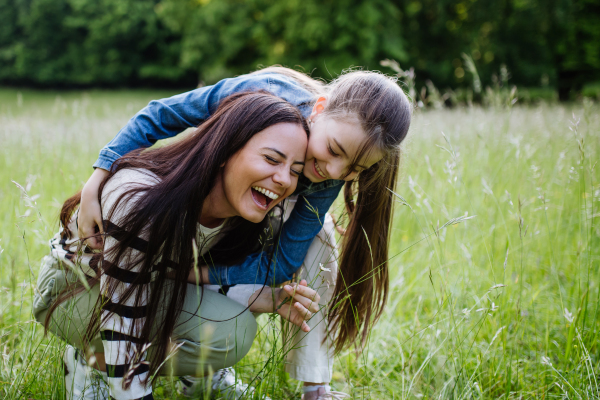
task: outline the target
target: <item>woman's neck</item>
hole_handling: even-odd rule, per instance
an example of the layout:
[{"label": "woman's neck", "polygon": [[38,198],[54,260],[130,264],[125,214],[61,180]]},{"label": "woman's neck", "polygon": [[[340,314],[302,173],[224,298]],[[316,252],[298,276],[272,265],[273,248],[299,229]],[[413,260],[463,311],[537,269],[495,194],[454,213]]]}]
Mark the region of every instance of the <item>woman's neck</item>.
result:
[{"label": "woman's neck", "polygon": [[203,226],[209,228],[214,228],[220,226],[226,218],[233,216],[233,213],[225,196],[219,184],[217,184],[204,200],[199,220],[199,223]]}]

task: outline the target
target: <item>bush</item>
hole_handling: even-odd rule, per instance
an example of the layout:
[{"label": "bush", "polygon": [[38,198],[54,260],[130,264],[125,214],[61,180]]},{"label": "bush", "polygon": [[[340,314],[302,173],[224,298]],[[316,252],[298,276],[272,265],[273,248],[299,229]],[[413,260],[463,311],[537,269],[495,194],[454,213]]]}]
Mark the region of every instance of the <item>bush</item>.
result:
[{"label": "bush", "polygon": [[481,89],[494,84],[494,73],[504,65],[511,71],[510,85],[557,87],[562,99],[570,98],[572,90],[580,91],[585,83],[600,80],[600,7],[595,0],[490,0],[486,1],[438,0],[341,0],[337,1],[295,0],[282,1],[256,0],[0,0],[0,83],[55,86],[76,85],[195,85],[200,81],[210,84],[224,77],[245,73],[261,65],[282,64],[292,67],[300,66],[317,77],[330,79],[351,66],[379,69],[379,60],[390,58],[398,60],[403,68],[415,67],[419,88],[431,81],[439,87],[460,88],[470,86],[468,59],[478,68]]},{"label": "bush", "polygon": [[0,0],[0,81],[8,83],[56,86],[83,85],[134,85],[142,83],[157,84],[166,83],[194,82],[189,73],[177,65],[180,51],[180,38],[165,27],[160,21],[154,9],[156,1],[150,0],[33,0],[27,2],[16,0]]},{"label": "bush", "polygon": [[586,97],[596,98],[596,99],[600,100],[600,81],[598,82],[589,83],[583,86],[582,93],[583,96]]}]

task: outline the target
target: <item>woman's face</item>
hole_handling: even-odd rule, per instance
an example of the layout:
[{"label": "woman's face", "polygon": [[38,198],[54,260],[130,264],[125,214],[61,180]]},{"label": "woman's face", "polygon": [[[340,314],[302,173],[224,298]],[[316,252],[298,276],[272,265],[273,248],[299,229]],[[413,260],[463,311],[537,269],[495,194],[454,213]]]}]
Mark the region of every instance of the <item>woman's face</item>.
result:
[{"label": "woman's face", "polygon": [[351,165],[367,138],[358,120],[351,119],[344,121],[335,120],[323,113],[325,99],[321,98],[315,105],[310,118],[311,124],[310,128],[311,132],[306,155],[304,174],[311,182],[320,182],[330,179],[342,179],[348,181],[353,180],[362,171],[369,168],[382,159],[384,155],[382,151],[375,149],[371,150],[360,160],[352,171],[346,176]]},{"label": "woman's face", "polygon": [[262,221],[266,215],[274,206],[293,193],[296,187],[298,178],[303,171],[305,155],[308,141],[306,133],[300,125],[289,123],[281,123],[272,126],[254,135],[243,148],[231,157],[223,168],[222,178],[211,193],[220,193],[221,205],[215,204],[215,199],[211,195],[211,208],[219,207],[222,219],[229,216],[240,216],[254,223]]}]

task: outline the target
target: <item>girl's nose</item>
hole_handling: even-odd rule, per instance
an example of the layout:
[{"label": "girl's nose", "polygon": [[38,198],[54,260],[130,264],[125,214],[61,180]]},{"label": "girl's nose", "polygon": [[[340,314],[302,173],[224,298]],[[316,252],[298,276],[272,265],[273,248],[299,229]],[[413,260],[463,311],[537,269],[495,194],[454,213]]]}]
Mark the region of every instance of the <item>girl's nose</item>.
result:
[{"label": "girl's nose", "polygon": [[346,170],[347,167],[344,162],[338,161],[336,162],[328,162],[326,168],[327,174],[330,178],[335,179],[342,179]]}]

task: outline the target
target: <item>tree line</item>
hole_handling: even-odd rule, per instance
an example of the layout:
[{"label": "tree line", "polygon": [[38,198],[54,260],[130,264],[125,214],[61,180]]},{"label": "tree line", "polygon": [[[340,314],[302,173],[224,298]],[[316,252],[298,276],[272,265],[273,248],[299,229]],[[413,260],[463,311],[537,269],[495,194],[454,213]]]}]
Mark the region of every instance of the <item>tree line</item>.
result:
[{"label": "tree line", "polygon": [[395,59],[405,69],[413,67],[421,83],[430,80],[440,87],[459,87],[469,84],[469,73],[463,52],[473,60],[484,85],[493,81],[503,65],[509,71],[512,83],[525,86],[548,86],[556,88],[563,99],[587,82],[600,80],[600,2],[594,0],[214,0],[0,0],[0,84],[56,87],[115,86],[193,86],[248,72],[262,65],[280,64],[302,68],[314,76],[330,79],[346,68],[354,66],[385,70],[379,63],[384,59]]}]

